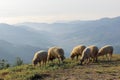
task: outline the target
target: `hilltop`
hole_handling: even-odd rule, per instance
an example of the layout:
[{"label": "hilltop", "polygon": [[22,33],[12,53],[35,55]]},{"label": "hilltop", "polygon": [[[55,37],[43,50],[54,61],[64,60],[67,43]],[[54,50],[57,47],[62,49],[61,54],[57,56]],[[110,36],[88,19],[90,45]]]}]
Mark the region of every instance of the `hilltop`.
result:
[{"label": "hilltop", "polygon": [[69,60],[71,59],[66,59],[63,64],[58,65],[55,61],[54,65],[53,63],[48,64],[45,66],[39,67],[41,66],[34,67],[30,64],[27,64],[19,66],[13,67],[6,69],[0,70],[0,80],[119,80],[120,78],[120,55],[116,54],[114,54],[111,62],[109,62],[105,60],[102,59],[104,58],[100,58],[99,62],[97,63],[91,63],[88,65],[82,65],[84,66],[79,65],[79,61],[74,60],[74,61]]}]

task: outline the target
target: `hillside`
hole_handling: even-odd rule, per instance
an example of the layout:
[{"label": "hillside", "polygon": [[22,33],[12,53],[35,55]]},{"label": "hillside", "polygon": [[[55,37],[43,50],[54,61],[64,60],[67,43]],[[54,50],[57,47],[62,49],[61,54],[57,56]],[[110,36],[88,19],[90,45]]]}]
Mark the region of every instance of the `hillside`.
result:
[{"label": "hillside", "polygon": [[0,40],[0,53],[1,57],[0,55],[0,60],[3,59],[7,60],[8,62],[13,64],[15,61],[16,57],[20,57],[26,64],[28,61],[28,59],[29,58],[25,58],[25,55],[30,58],[29,59],[31,59],[31,61],[34,54],[34,51],[35,53],[38,49],[39,50],[44,48],[35,47],[27,45],[16,45],[6,41],[2,40]]},{"label": "hillside", "polygon": [[[61,22],[54,23],[50,24],[44,23],[33,23],[31,22],[21,23],[13,25],[3,24],[1,22],[0,27],[0,53],[2,58],[8,59],[12,56],[18,56],[22,58],[26,62],[31,62],[31,60],[35,52],[39,50],[43,49],[47,50],[49,47],[54,46],[58,46],[62,47],[65,51],[65,56],[68,57],[73,47],[80,44],[87,45],[85,46],[92,45],[97,45],[99,48],[105,45],[110,44],[108,45],[113,45],[114,49],[114,53],[120,53],[120,31],[120,17],[116,17],[114,18],[104,18],[96,20],[84,21],[74,21],[61,23]],[[9,45],[4,45],[4,44],[8,44]],[[26,56],[22,56],[25,54]],[[26,57],[27,56],[28,56],[27,60]],[[7,61],[12,61],[10,60],[9,60]],[[2,42],[3,41],[5,42]]]},{"label": "hillside", "polygon": [[[41,32],[39,34],[36,32],[31,31],[18,27],[12,25],[4,24],[0,24],[0,56],[1,54],[0,59],[5,59],[9,61],[11,64],[11,62],[13,63],[16,57],[20,57],[24,60],[25,64],[27,62],[31,62],[31,60],[35,52],[42,49],[47,50],[48,46],[46,46],[52,44],[50,43],[49,42],[45,34]],[[24,56],[25,54],[28,58],[29,56],[29,59]],[[41,45],[43,46],[38,46]],[[41,37],[38,37],[39,36]]]},{"label": "hillside", "polygon": [[63,64],[58,65],[58,63],[57,62],[53,63],[50,63],[45,66],[37,66],[35,67],[30,64],[27,64],[19,66],[13,67],[6,69],[0,70],[0,80],[119,80],[120,78],[120,54],[118,55],[119,54],[114,54],[111,62],[109,62],[105,60],[102,58],[100,58],[99,63],[91,63],[88,65],[82,65],[84,66],[79,65],[79,61],[74,60],[74,61],[69,60],[71,59],[66,59]]}]

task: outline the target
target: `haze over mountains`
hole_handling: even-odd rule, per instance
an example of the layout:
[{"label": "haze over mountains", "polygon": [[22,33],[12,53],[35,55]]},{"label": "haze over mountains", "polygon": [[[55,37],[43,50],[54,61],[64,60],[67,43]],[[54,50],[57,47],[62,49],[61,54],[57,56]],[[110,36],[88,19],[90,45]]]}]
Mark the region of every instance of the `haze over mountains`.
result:
[{"label": "haze over mountains", "polygon": [[113,45],[114,49],[115,49],[114,53],[120,53],[120,17],[117,17],[113,18],[103,18],[98,20],[84,21],[79,21],[63,22],[59,22],[50,24],[44,23],[30,23],[32,22],[23,23],[12,25],[5,24],[1,23],[0,26],[0,59],[6,59],[10,61],[12,61],[16,58],[14,57],[21,57],[25,62],[29,62],[31,61],[33,56],[36,51],[43,49],[47,50],[49,47],[54,46],[58,46],[62,47],[65,51],[66,57],[69,57],[71,51],[74,46],[81,44],[88,46],[89,45],[97,45],[100,49],[100,47],[108,44]]}]

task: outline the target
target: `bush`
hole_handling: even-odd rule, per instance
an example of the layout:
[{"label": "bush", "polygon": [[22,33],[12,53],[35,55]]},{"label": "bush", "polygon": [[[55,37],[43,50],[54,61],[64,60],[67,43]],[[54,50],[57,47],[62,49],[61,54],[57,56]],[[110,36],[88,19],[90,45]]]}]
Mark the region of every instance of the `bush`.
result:
[{"label": "bush", "polygon": [[1,61],[0,59],[0,69],[4,69],[10,67],[10,65],[7,61],[7,60],[2,59]]},{"label": "bush", "polygon": [[23,60],[19,57],[17,57],[15,62],[15,66],[19,66],[23,64]]}]

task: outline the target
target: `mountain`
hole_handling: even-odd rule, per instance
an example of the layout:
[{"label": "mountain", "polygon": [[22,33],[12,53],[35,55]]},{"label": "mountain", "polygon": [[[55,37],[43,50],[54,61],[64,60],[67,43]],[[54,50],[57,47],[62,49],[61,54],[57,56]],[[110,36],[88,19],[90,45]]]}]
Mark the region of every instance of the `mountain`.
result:
[{"label": "mountain", "polygon": [[35,30],[30,31],[26,29],[19,27],[11,25],[5,24],[0,24],[0,56],[1,54],[0,59],[6,59],[10,62],[13,62],[14,61],[16,57],[21,57],[25,62],[29,62],[31,61],[33,56],[36,51],[43,49],[48,50],[46,49],[50,46],[48,45],[51,45],[50,37],[49,37],[46,35],[44,34],[48,32],[38,32],[40,33],[33,31]]},{"label": "mountain", "polygon": [[1,54],[0,59],[2,59],[9,60],[7,61],[13,64],[15,61],[16,57],[20,57],[23,61],[24,59],[25,64],[26,63],[30,62],[30,59],[31,61],[35,52],[41,49],[47,50],[48,49],[38,47],[34,47],[29,45],[19,45],[13,44],[9,42],[2,40],[0,40],[0,56]]},{"label": "mountain", "polygon": [[[119,48],[120,50],[120,17],[116,17],[114,18],[103,18],[98,20],[80,21],[75,21],[59,23],[60,22],[50,24],[46,23],[34,23],[29,22],[21,23],[13,25],[5,24],[0,23],[0,53],[2,57],[2,58],[6,58],[8,59],[12,57],[16,57],[16,56],[20,57],[27,62],[30,62],[34,54],[37,50],[45,49],[46,51],[49,47],[54,46],[58,46],[62,47],[65,51],[65,56],[68,57],[69,57],[71,51],[74,46],[81,44],[88,46],[89,45],[97,45],[99,48],[105,45],[110,44],[108,45],[113,45],[114,49],[114,53],[120,53]],[[27,59],[26,57],[27,55]]]},{"label": "mountain", "polygon": [[4,24],[0,24],[0,39],[5,40],[14,44],[22,44],[35,46],[39,46],[40,43],[38,42],[41,42],[41,46],[42,44],[44,48],[45,46],[44,45],[50,45],[51,43],[50,38],[50,36],[48,40],[48,37],[47,32],[44,32],[40,31],[39,33],[33,30],[30,31],[30,30],[25,29],[21,27],[17,27],[12,25]]},{"label": "mountain", "polygon": [[98,45],[96,46],[101,47],[108,44],[113,45],[115,48],[115,53],[120,53],[120,51],[115,47],[119,47],[120,43],[120,37],[119,39],[120,33],[120,17],[117,17],[113,18],[103,18],[98,20],[82,21],[73,21],[65,23],[55,23],[51,24],[43,23],[26,23],[18,24],[24,26],[28,26],[33,29],[36,30],[36,26],[39,32],[40,30],[49,32],[53,36],[54,44],[59,45],[57,46],[62,46],[66,50],[68,55],[66,56],[68,56],[73,47],[79,44],[83,44],[88,46],[89,45]]}]

